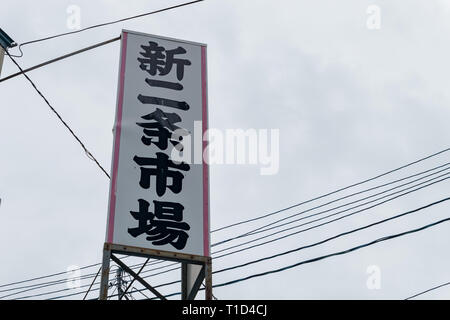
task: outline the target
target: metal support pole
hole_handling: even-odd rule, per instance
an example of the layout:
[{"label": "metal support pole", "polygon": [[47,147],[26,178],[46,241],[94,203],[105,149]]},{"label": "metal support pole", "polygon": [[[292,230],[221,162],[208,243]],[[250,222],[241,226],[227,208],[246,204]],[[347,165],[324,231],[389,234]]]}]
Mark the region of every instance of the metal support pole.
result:
[{"label": "metal support pole", "polygon": [[194,300],[205,278],[205,273],[206,265],[191,264],[187,262],[182,262],[181,275],[182,281],[181,285],[182,291],[182,300]]},{"label": "metal support pole", "polygon": [[181,280],[182,278],[181,284],[182,288],[181,293],[182,291],[182,295],[181,299],[183,300],[187,300],[188,294],[188,285],[187,281],[188,275],[188,264],[184,262],[182,262],[181,265]]},{"label": "metal support pole", "polygon": [[17,45],[11,37],[7,34],[0,28],[0,75],[2,68],[4,59],[5,51],[6,50],[9,48],[15,47]]},{"label": "metal support pole", "polygon": [[1,46],[0,47],[0,76],[1,74],[2,69],[4,58],[5,52]]},{"label": "metal support pole", "polygon": [[103,252],[102,271],[101,275],[100,292],[99,300],[107,300],[108,294],[108,289],[109,275],[110,265],[111,251],[108,245],[105,243],[104,249]]},{"label": "metal support pole", "polygon": [[118,299],[121,300],[123,292],[122,287],[122,276],[123,270],[119,267],[116,273],[116,284],[118,292]]},{"label": "metal support pole", "polygon": [[205,278],[205,266],[202,266],[199,273],[198,272],[197,277],[194,282],[191,286],[190,291],[187,297],[187,300],[194,300],[199,290],[202,283]]},{"label": "metal support pole", "polygon": [[213,299],[212,284],[212,259],[210,258],[208,258],[208,260],[205,265],[205,300],[211,300]]}]

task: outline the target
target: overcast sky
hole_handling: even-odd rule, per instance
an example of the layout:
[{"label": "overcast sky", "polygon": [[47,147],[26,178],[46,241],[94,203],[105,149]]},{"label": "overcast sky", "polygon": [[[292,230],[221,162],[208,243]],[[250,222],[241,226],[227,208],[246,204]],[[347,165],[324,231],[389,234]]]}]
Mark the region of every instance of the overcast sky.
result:
[{"label": "overcast sky", "polygon": [[[24,56],[16,61],[26,67],[116,36],[125,29],[200,42],[208,44],[209,127],[224,129],[237,128],[280,129],[280,169],[278,174],[262,176],[257,165],[211,166],[210,191],[212,229],[277,210],[379,174],[448,147],[450,135],[448,120],[450,116],[449,63],[450,2],[446,1],[410,1],[322,0],[318,1],[209,0],[192,6],[23,47]],[[22,76],[0,84],[0,249],[2,253],[0,279],[3,284],[66,270],[69,265],[83,266],[100,262],[105,234],[109,181],[90,159]],[[402,299],[417,292],[450,280],[448,246],[450,227],[449,222],[418,233],[280,273],[217,289],[214,293],[220,299]],[[116,42],[29,73],[37,85],[109,173],[111,159],[120,44]],[[3,1],[0,12],[1,28],[19,43],[67,31],[68,6],[77,5],[81,10],[81,28],[173,5],[181,1],[75,1]],[[217,260],[213,266],[215,270],[298,247],[415,208],[449,196],[447,180],[368,211],[280,241]],[[304,251],[214,276],[214,282],[219,283],[341,250],[388,235],[405,231],[448,217],[448,202],[426,210]],[[343,195],[409,175],[449,162],[449,154],[445,154],[339,195]],[[272,218],[213,234],[212,243],[324,202],[318,201],[280,214]],[[370,30],[366,25],[369,5],[378,5],[381,10],[381,29]],[[366,286],[369,266],[377,266],[381,272],[381,289],[371,290]],[[180,278],[176,270],[150,281],[156,284]],[[450,286],[428,294],[426,298],[450,298]],[[18,71],[6,56],[2,76]],[[168,294],[180,288],[173,286],[162,290]],[[98,271],[92,268],[81,272],[86,274]]]}]

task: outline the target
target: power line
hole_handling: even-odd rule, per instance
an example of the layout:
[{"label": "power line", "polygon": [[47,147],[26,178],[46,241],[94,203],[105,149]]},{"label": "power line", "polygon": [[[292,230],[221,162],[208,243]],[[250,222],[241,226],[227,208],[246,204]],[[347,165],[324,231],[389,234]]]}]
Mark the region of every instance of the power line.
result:
[{"label": "power line", "polygon": [[[366,200],[374,197],[410,184],[419,181],[423,179],[448,170],[450,168],[446,168],[432,174],[424,176],[420,178],[414,180],[372,195],[356,200],[347,203],[336,207],[306,216],[284,223],[273,226],[275,223],[264,226],[257,230],[251,232],[247,235],[250,236],[282,227],[308,218],[314,217],[333,210],[337,209]],[[447,176],[448,172],[443,174],[424,181],[418,184],[409,187],[404,189],[370,201],[364,203],[347,209],[338,213],[346,212],[348,210],[354,209],[360,207],[364,205],[369,204],[387,197],[407,190],[434,180],[440,178]],[[295,217],[305,212],[301,212],[290,216],[291,217]],[[277,224],[280,220],[276,222]]]},{"label": "power line", "polygon": [[[53,274],[46,276],[25,280],[4,285],[0,285],[0,288],[3,287],[26,282],[58,275],[64,274],[67,272],[62,272]],[[397,181],[405,180],[410,177],[416,176],[444,166],[447,164],[444,164],[431,169],[426,170],[420,173],[415,174],[402,179],[396,180]],[[438,152],[418,160],[411,163],[416,163],[419,161],[423,161],[423,159],[428,159],[432,157],[447,151],[449,149],[445,149]],[[263,242],[263,243],[252,246],[236,251],[229,253],[232,254],[253,248],[262,245],[268,242]],[[305,231],[305,230],[301,230],[301,231],[289,234],[282,237],[281,238],[268,241],[269,242],[277,241],[282,239]],[[86,268],[101,265],[99,263],[88,266],[82,268],[82,270]],[[48,282],[51,284],[49,285],[61,283],[60,281],[66,281],[65,280],[61,280],[53,282]],[[87,278],[91,277],[91,278],[95,275],[93,274],[87,275],[82,278]],[[155,262],[149,265],[155,264],[164,263],[161,261]],[[395,198],[382,202],[383,203],[390,201],[399,197],[395,197]],[[161,268],[172,266],[167,264],[167,266],[161,267],[156,269],[163,269]],[[407,165],[401,167],[405,167],[411,164],[407,164]],[[419,190],[417,189],[407,193]],[[286,230],[282,230],[281,232],[288,231]],[[425,186],[421,188],[418,188],[421,189],[428,186]],[[13,291],[19,288],[14,288]],[[142,265],[141,263],[136,266]],[[220,258],[221,256],[214,258]],[[310,228],[306,230],[309,230],[312,228]],[[371,208],[375,206],[369,207]],[[319,226],[315,226],[314,228]],[[229,254],[225,254],[225,256]],[[368,208],[364,209],[367,210]],[[347,197],[342,197],[345,198]],[[246,244],[248,243],[243,243]],[[36,284],[39,285],[41,284]],[[36,285],[31,285],[34,286]]]},{"label": "power line", "polygon": [[[13,285],[20,284],[27,282],[39,280],[55,276],[62,275],[69,273],[69,271],[63,271],[65,272],[60,272],[51,274],[49,275],[37,277],[19,281],[14,282],[2,285],[0,285],[0,288]],[[80,270],[86,269],[99,265],[99,263],[95,263],[97,264],[92,264],[87,266],[81,267],[80,266]]]},{"label": "power line", "polygon": [[[119,300],[121,300],[124,295],[125,297],[125,295],[130,288],[133,284],[136,278],[133,278],[130,283],[126,288],[124,292],[123,292],[121,296],[119,296]],[[147,259],[140,269],[137,273],[138,277],[139,275],[146,265],[149,260],[151,259],[149,258],[147,258]],[[94,281],[92,282],[95,282],[95,278]]]},{"label": "power line", "polygon": [[321,241],[317,242],[280,253],[262,258],[234,266],[215,271],[213,274],[232,270],[250,265],[282,256],[303,250],[309,248],[317,246],[344,236],[382,224],[426,209],[450,200],[450,196],[446,198],[442,199],[426,205],[394,216],[384,219],[378,221],[346,232],[344,232]]},{"label": "power line", "polygon": [[[243,233],[239,235],[216,243],[211,246],[213,247],[219,245],[238,239],[281,227],[285,225],[288,225],[300,220],[313,216],[328,212],[337,209],[371,198],[396,189],[434,175],[441,172],[447,171],[450,167],[448,167],[450,163],[446,163],[437,167],[418,173],[414,174],[404,178],[393,181],[377,186],[339,198],[294,214],[281,218],[276,221],[254,229],[250,231]],[[303,214],[328,205],[345,199],[360,194],[393,184],[434,170],[447,166],[447,168],[438,171],[403,184],[363,198],[335,207],[326,210],[316,214],[308,216],[304,218],[293,220],[289,222],[282,224],[274,225],[278,223]]]},{"label": "power line", "polygon": [[[253,274],[248,276],[237,279],[214,285],[213,284],[213,288],[223,287],[252,279],[285,271],[299,266],[316,262],[330,258],[336,256],[344,255],[361,249],[367,247],[374,245],[378,243],[390,240],[400,237],[419,232],[440,224],[450,221],[450,217],[424,226],[419,228],[392,235],[383,237],[364,244],[353,247],[346,250],[340,251],[310,259],[304,260],[291,265],[286,266],[281,268],[275,269],[260,273]],[[181,292],[177,292],[165,296],[165,298],[181,294]]]},{"label": "power line", "polygon": [[[417,209],[412,210],[394,217],[383,220],[369,225],[358,229],[353,230],[348,232],[331,238],[324,241],[323,243],[344,235],[368,228],[375,225],[390,221],[391,220],[416,212],[437,204],[444,201],[446,201],[449,199],[444,199]],[[179,266],[165,271],[154,274],[145,277],[143,278],[148,278],[157,275],[165,273],[179,269]],[[245,248],[240,250],[225,254],[213,259],[217,259],[229,255],[239,252],[249,249]],[[174,263],[163,267],[157,268],[159,269],[171,266],[171,265],[175,265],[178,263]],[[315,246],[322,243],[322,242],[307,246],[310,247]],[[264,243],[274,242],[280,239],[275,239]],[[34,295],[37,296],[46,295],[44,294]],[[46,294],[57,293],[55,292],[51,292]],[[213,273],[225,271],[224,270],[215,272]],[[24,298],[33,297],[33,296],[28,296]],[[148,270],[153,272],[154,270]],[[98,288],[94,290],[98,291]],[[17,299],[22,299],[22,297],[21,297]],[[301,248],[297,250],[302,250]],[[79,294],[84,293],[80,292]],[[313,228],[317,226],[311,227]],[[262,244],[257,244],[260,245]],[[257,262],[252,262],[255,263]]]},{"label": "power line", "polygon": [[[219,256],[213,258],[216,259],[236,253],[238,253],[261,245],[280,240],[287,237],[303,232],[310,230],[343,218],[344,217],[340,217],[336,219],[322,224],[318,225],[289,234],[282,237],[278,237],[277,239],[274,239],[248,247]],[[393,198],[392,198],[365,209],[352,213],[346,216],[352,215],[359,212],[364,211],[379,205],[388,201],[392,201],[394,199],[400,197],[398,196]],[[168,265],[153,269],[143,272],[144,273],[148,273],[149,271],[153,271],[169,267],[173,265],[177,265],[177,263],[173,263]],[[430,184],[416,189],[408,192],[401,195],[400,196],[411,193],[429,186],[440,181],[437,181]],[[180,268],[176,267],[156,274],[156,275],[160,274],[165,273],[179,269]],[[21,292],[16,292],[10,295],[15,295],[21,293],[29,291],[29,290],[25,290]],[[233,246],[233,247],[218,251],[213,253],[213,254],[230,249],[237,246]],[[162,263],[162,261],[153,263],[154,264]],[[55,291],[47,293],[48,294],[55,293]],[[39,288],[34,288],[30,290],[38,289]],[[135,265],[139,267],[139,264]],[[250,243],[247,242],[243,244]],[[154,276],[151,275],[147,277]],[[255,240],[262,239],[260,238]],[[88,278],[89,276],[84,277]],[[293,228],[289,228],[288,230]],[[282,230],[282,232],[286,230]],[[262,238],[266,238],[266,236]],[[52,285],[53,283],[49,284]],[[444,180],[446,179],[441,179]],[[13,290],[15,289],[10,289]]]},{"label": "power line", "polygon": [[[291,227],[254,239],[247,241],[243,243],[225,248],[215,252],[216,253],[222,252],[248,244],[256,241],[265,239],[270,236],[277,235],[278,237],[274,239],[270,240],[242,249],[237,250],[227,254],[226,255],[237,253],[266,244],[276,241],[314,229],[343,219],[368,210],[403,196],[422,189],[434,184],[444,181],[450,178],[450,176],[442,179],[412,190],[396,196],[362,209],[350,213],[322,223],[317,225],[300,230],[280,237],[278,233],[284,232],[303,226],[331,217],[349,210],[345,210],[335,213],[304,223]],[[412,188],[411,187],[404,189],[404,190]],[[222,256],[217,256],[216,259]],[[395,192],[394,194],[399,192]]]},{"label": "power line", "polygon": [[[23,74],[46,103],[81,146],[89,158],[95,162],[108,178],[110,178],[109,174],[106,171],[78,137],[69,126],[62,118],[59,114],[51,105],[47,99],[26,74],[26,72],[62,59],[94,48],[111,42],[119,39],[114,37],[114,39],[108,40],[104,42],[87,48],[79,50],[67,55],[48,61],[42,64],[26,70],[25,72],[14,59],[12,55],[4,48],[5,51],[13,62],[19,69],[21,74]],[[92,26],[78,30],[55,35],[43,38],[25,42],[19,45],[19,50],[21,51],[21,55],[15,57],[21,57],[23,54],[21,48],[26,45],[65,36],[70,34],[79,33],[88,30],[121,22],[154,14],[178,8],[190,5],[199,2],[206,1],[204,0],[197,0],[181,4],[138,15]],[[11,78],[19,74],[14,74],[4,79],[1,79],[0,82]]]},{"label": "power line", "polygon": [[100,267],[96,275],[88,289],[84,297],[83,296],[83,300],[85,300],[90,291],[92,287],[92,286],[97,278],[99,274],[102,269],[102,267]]},{"label": "power line", "polygon": [[[214,257],[214,260],[222,257],[241,252],[260,245],[280,240],[287,236],[285,236],[279,239],[275,239],[258,244],[251,247],[244,248],[239,250],[224,254],[220,256],[216,257]],[[61,289],[63,290],[58,290],[39,294],[23,297],[16,298],[18,299],[22,299],[35,297],[56,293],[63,291],[67,291],[70,289]],[[165,273],[166,273],[180,269],[178,268],[180,267],[176,267],[162,272],[157,272],[159,273],[149,275],[142,278],[148,278]],[[149,270],[142,273],[146,273],[150,271],[155,271],[156,269],[160,269],[168,267],[173,265],[177,265],[177,263],[173,263],[165,266],[150,270]],[[317,227],[318,226],[314,226],[307,229],[304,229],[299,232],[295,232],[298,233],[303,232]],[[83,291],[75,294],[70,294],[67,296],[72,296],[81,294],[86,292],[87,291]],[[97,288],[93,290],[97,291],[99,289]],[[87,285],[83,285],[85,286],[80,286],[83,287],[87,287]],[[100,283],[98,282],[97,281],[96,285]],[[14,293],[17,294],[19,293]]]},{"label": "power line", "polygon": [[[48,61],[27,69],[23,70],[19,64],[13,59],[13,55],[8,52],[6,48],[3,48],[15,65],[19,68],[20,72],[14,74],[0,80],[2,82],[12,78],[21,74],[23,74],[37,92],[44,100],[50,108],[69,131],[79,143],[89,158],[94,161],[109,179],[109,175],[92,154],[85,146],[69,126],[62,118],[56,110],[54,109],[46,98],[33,82],[25,73],[31,71],[49,64],[72,56],[104,45],[120,39],[120,37],[114,38],[73,52]],[[25,42],[19,45],[19,50],[22,52],[20,57],[24,55],[20,47],[30,44],[52,39],[71,34],[78,33],[95,28],[113,24],[137,18],[162,12],[204,1],[205,0],[198,0],[186,3],[185,3],[138,15],[92,26],[78,30],[31,41]],[[29,281],[51,277],[49,276],[38,277],[38,278],[21,281],[9,284],[8,285],[22,283]],[[51,276],[64,274],[65,272],[54,274]],[[4,287],[5,285],[1,285],[0,287]]]},{"label": "power line", "polygon": [[[136,291],[138,292],[142,295],[148,300],[151,299],[149,297],[142,292],[140,291]],[[133,289],[137,290],[134,286]]]},{"label": "power line", "polygon": [[[25,289],[32,288],[29,290],[22,291],[25,292],[50,286],[61,284],[66,282],[68,280],[66,278],[45,282],[43,282],[31,285],[0,290],[0,293],[4,292],[8,292],[21,289]],[[68,271],[64,272],[56,273],[46,276],[25,280],[18,282],[20,284],[26,282],[35,281],[43,278],[47,278],[68,273]],[[97,274],[92,272],[91,274],[86,274],[78,278],[81,280],[92,278]],[[85,267],[81,267],[80,270],[89,268],[101,265],[101,263],[97,263]],[[142,266],[142,263],[133,265],[129,267],[133,269]],[[0,299],[3,298],[20,293],[22,292],[17,292],[7,296],[1,296]],[[161,263],[163,262],[158,261],[153,263],[148,264],[149,266]],[[9,283],[11,284],[6,284],[1,287],[10,286],[17,283]],[[127,256],[122,258],[122,260],[129,258],[131,256]]]},{"label": "power line", "polygon": [[413,295],[405,299],[405,300],[409,300],[424,294],[438,289],[446,286],[450,285],[450,282],[448,282],[443,284],[442,284],[431,288],[426,290]]},{"label": "power line", "polygon": [[[440,180],[421,187],[405,193],[399,195],[374,205],[343,216],[334,219],[329,221],[288,234],[274,239],[269,240],[259,243],[240,249],[218,256],[214,257],[216,259],[226,256],[241,252],[261,246],[267,244],[275,242],[292,236],[297,235],[302,233],[331,223],[342,219],[347,217],[373,208],[400,197],[411,193],[448,179],[449,178],[447,178]],[[242,245],[250,243],[259,240],[264,239],[275,234],[271,234],[270,233],[270,235],[249,241],[245,243],[241,244]],[[294,227],[286,229],[279,232],[283,232],[296,228]],[[234,247],[232,248],[239,247],[239,245]],[[231,248],[226,248],[226,250],[231,249]]]},{"label": "power line", "polygon": [[[259,240],[267,238],[267,235],[260,238],[256,239],[237,245],[214,252],[213,253],[213,258],[214,260],[250,249],[259,246],[284,239],[284,238],[314,229],[319,227],[342,219],[349,216],[362,212],[380,205],[393,200],[397,198],[416,191],[420,190],[436,183],[438,183],[450,178],[448,177],[443,179],[439,180],[405,193],[369,207],[346,215],[321,224],[310,227],[285,236],[276,238],[268,241],[263,242],[253,246],[248,247],[218,256],[214,256],[215,254],[237,247]],[[155,271],[155,270],[169,267],[173,265],[177,265],[177,263],[173,263],[168,265],[154,269],[149,270],[142,272],[143,274],[148,272]],[[440,177],[437,177],[424,182],[402,190],[400,192],[413,188],[422,184],[433,180]],[[324,218],[320,218],[300,225],[295,227],[294,228],[305,225],[324,219]],[[347,211],[357,207],[354,207],[349,209],[330,215],[325,218]],[[163,272],[159,273],[160,274],[172,271],[179,268],[174,268]],[[289,229],[282,230],[276,233],[283,232],[293,228],[288,228]],[[268,236],[274,235],[273,233]],[[387,196],[395,194],[393,193]],[[378,200],[384,197],[377,199]],[[446,175],[442,175],[441,177]]]},{"label": "power line", "polygon": [[[59,116],[56,112],[50,105],[43,95],[39,92],[35,86],[33,85],[40,95],[42,96],[49,106],[57,115],[60,119],[68,128],[82,146],[88,155],[93,157],[92,155],[77,138],[74,134],[70,129]],[[77,31],[59,35],[42,39],[37,40],[22,44],[23,45],[24,45],[35,42],[47,40],[52,38],[61,36],[69,34],[84,31],[97,26],[86,28],[82,30]],[[100,26],[115,23],[126,20],[138,17],[140,16],[135,16],[137,17],[132,17],[124,19],[118,20],[118,21],[100,25],[97,25]],[[205,0],[201,0],[199,1],[193,1],[193,2],[181,5],[174,7],[177,7],[197,2],[204,1]],[[108,177],[108,175],[95,159],[92,159],[96,162],[105,173]],[[168,9],[175,8],[173,7],[169,8],[168,8],[158,11],[164,11]],[[27,77],[28,80],[33,84],[31,80]],[[20,74],[27,71],[20,70],[23,71]],[[213,231],[217,231],[219,230],[215,230]],[[0,82],[3,81],[2,79]],[[143,14],[146,15],[148,14]],[[139,15],[142,16],[144,15]],[[11,56],[10,57],[12,60]]]},{"label": "power line", "polygon": [[[409,176],[386,183],[377,186],[358,192],[340,198],[326,203],[322,205],[311,208],[298,213],[293,214],[283,218],[279,219],[273,223],[269,224],[269,226],[289,219],[313,210],[345,199],[353,196],[377,189],[406,180],[443,167],[448,167],[433,173],[409,182],[384,191],[358,200],[357,201],[349,202],[344,205],[338,206],[332,209],[337,209],[347,205],[359,202],[384,193],[395,189],[412,183],[434,175],[448,170],[450,162],[446,163],[435,167]],[[255,229],[246,233],[246,234],[251,235],[261,232],[269,230],[267,225]],[[277,225],[277,227],[295,222],[297,220],[294,220],[287,223],[281,225]]]},{"label": "power line", "polygon": [[392,235],[380,238],[364,244],[356,246],[346,250],[333,253],[326,255],[320,256],[312,259],[304,260],[294,264],[285,267],[264,272],[255,274],[238,279],[214,285],[213,288],[221,287],[234,284],[251,279],[285,271],[302,265],[320,261],[334,256],[344,255],[361,249],[367,247],[374,245],[378,243],[393,239],[418,232],[446,222],[450,221],[450,217],[424,226],[419,228]]},{"label": "power line", "polygon": [[[0,292],[8,292],[17,290],[22,289],[27,289],[22,291],[16,292],[6,295],[0,297],[0,299],[5,298],[16,295],[22,293],[28,292],[33,290],[42,289],[42,288],[66,283],[68,279],[64,279],[47,282],[21,287],[1,290]],[[89,279],[87,278],[97,277],[98,274],[93,273],[79,277],[80,280]],[[143,265],[141,264],[131,265],[130,268],[136,268]],[[96,264],[81,268],[79,269],[87,269],[85,268],[101,265],[99,264]],[[148,264],[152,265],[156,264],[161,263],[161,261],[156,262]],[[131,256],[127,256],[121,259],[123,260],[128,258]],[[65,274],[66,272],[55,274],[56,275],[61,274]],[[27,281],[32,281],[36,279],[32,279],[30,280],[24,280]],[[80,287],[86,287],[89,285],[84,285]],[[108,272],[111,274],[113,271]],[[9,284],[3,286],[9,286]],[[155,270],[160,268],[156,268]],[[55,293],[51,292],[49,293]],[[48,277],[50,276],[45,276]]]},{"label": "power line", "polygon": [[[310,227],[287,235],[270,240],[251,246],[230,252],[214,257],[214,253],[215,254],[237,247],[259,240],[267,238],[267,235],[257,239],[243,243],[238,245],[214,252],[213,253],[213,258],[214,260],[237,253],[240,253],[247,250],[266,244],[282,240],[283,239],[295,235],[320,227],[353,215],[373,208],[402,196],[409,194],[430,186],[437,183],[444,181],[450,178],[448,177],[443,179],[439,180],[405,193],[369,207],[346,215],[321,224]],[[171,266],[177,263],[173,263],[159,268],[159,269]],[[283,232],[293,228],[287,228],[289,229],[278,231]],[[300,226],[306,225],[310,223],[301,224]],[[145,271],[143,273],[155,270],[151,270]],[[175,269],[171,269],[167,271],[172,271]],[[274,235],[273,233],[268,236]],[[318,221],[315,220],[311,222]],[[430,181],[434,179],[428,180]]]},{"label": "power line", "polygon": [[362,184],[375,180],[379,178],[387,175],[421,162],[431,158],[437,156],[450,150],[450,147],[440,151],[422,158],[399,167],[388,171],[368,179],[350,185],[316,197],[290,206],[282,209],[278,210],[250,219],[231,224],[214,230],[211,232],[215,232],[227,229],[235,226],[244,224],[262,219],[279,213],[299,206],[305,204],[309,203],[313,201],[321,199],[333,194],[343,191]]},{"label": "power line", "polygon": [[43,99],[46,103],[52,112],[57,116],[60,121],[67,129],[80,145],[83,149],[86,155],[93,161],[94,161],[107,177],[110,178],[109,174],[106,171],[98,161],[86,147],[80,139],[63,119],[60,115],[54,108],[43,94],[37,87],[33,81],[30,78],[24,71],[21,67],[9,53],[6,49],[5,51],[14,64],[16,65],[23,75],[30,83],[36,91]]},{"label": "power line", "polygon": [[[0,292],[8,292],[17,290],[22,289],[27,289],[22,291],[21,291],[2,296],[0,296],[0,299],[5,298],[16,295],[22,293],[28,292],[34,290],[41,289],[47,287],[66,283],[67,279],[65,278],[63,279],[57,280],[41,283],[25,286],[0,290]],[[101,266],[98,272],[96,273],[89,274],[82,276],[77,279],[82,280],[83,280],[91,278],[97,278],[100,270],[101,270]],[[136,268],[142,265],[143,264],[138,264],[130,266],[130,268]],[[95,265],[90,265],[89,267],[97,266],[100,264],[93,264]],[[129,256],[125,257],[121,259],[123,260],[129,257]],[[89,285],[83,285],[85,286],[80,286],[82,287],[86,287]],[[111,274],[112,272],[113,271],[108,272]],[[28,281],[33,281],[31,280],[25,280]],[[84,268],[80,268],[80,270],[82,269]]]},{"label": "power line", "polygon": [[[260,243],[256,245],[238,250],[218,256],[214,256],[215,254],[235,248],[259,240],[267,238],[268,236],[277,235],[281,232],[289,231],[289,230],[315,222],[319,221],[324,219],[356,208],[361,206],[361,205],[350,208],[327,216],[323,218],[318,219],[276,232],[269,235],[266,235],[256,239],[213,252],[213,259],[221,258],[232,254],[241,252],[259,246],[284,239],[285,238],[294,235],[317,228],[324,225],[340,220],[344,218],[373,208],[403,196],[430,186],[436,183],[444,181],[450,178],[448,177],[428,184],[384,201],[376,204],[364,209],[356,211],[346,215],[321,224],[317,225],[289,234],[285,236],[276,238],[271,240]],[[362,205],[368,204],[372,202],[376,201],[406,190],[419,186],[422,184],[429,182],[441,177],[449,175],[445,174],[404,189],[398,192],[392,193],[384,197],[379,198],[373,201],[367,202]],[[143,274],[160,269],[169,267],[173,265],[177,265],[177,263],[173,263],[168,265],[154,269],[149,270],[142,272]],[[171,271],[175,269],[171,269],[167,271]]]},{"label": "power line", "polygon": [[[15,288],[4,290],[0,290],[0,292],[4,292],[9,291],[26,288],[35,287],[39,286],[40,285],[44,285],[37,288],[33,288],[36,289],[41,288],[47,286],[47,284],[52,285],[56,285],[62,283],[66,281],[66,279],[62,279],[62,280],[53,281],[45,283],[41,283],[33,285],[23,287]],[[443,166],[445,165],[443,165],[427,170],[407,177],[394,181],[395,182],[409,178],[435,169]],[[176,265],[176,263],[172,264],[170,264],[163,267],[158,268],[150,270],[151,271],[155,271],[155,270],[174,265]],[[91,275],[86,275],[82,277],[83,279],[92,278],[93,274],[89,274]],[[158,262],[154,262],[149,265],[152,265],[159,264],[164,262],[159,261]],[[37,280],[35,279],[29,279],[22,282],[28,281]],[[92,267],[100,264],[95,264],[94,265],[86,266],[88,267]],[[137,264],[136,267],[143,265],[141,264]],[[63,273],[58,273],[61,274],[65,274],[65,272],[61,272]],[[286,231],[288,230],[283,230],[280,232]],[[6,286],[8,285],[2,285],[4,286],[0,286],[1,287]],[[378,186],[374,188],[378,188],[380,186]],[[217,243],[213,245],[213,246],[217,244],[221,243]],[[18,292],[17,292],[13,294],[18,294]],[[345,196],[341,199],[346,198]],[[280,240],[281,238],[280,239],[276,239],[276,240]],[[132,266],[132,268],[134,267],[136,266]],[[387,183],[390,184],[392,183]],[[332,208],[335,209],[337,208]],[[248,243],[243,243],[246,244]]]},{"label": "power line", "polygon": [[119,36],[90,46],[82,49],[78,50],[72,52],[47,61],[26,69],[22,71],[12,74],[1,79],[0,78],[0,83],[8,80],[27,72],[32,71],[50,64],[59,61],[73,56],[93,49],[113,42],[120,40],[121,36]]},{"label": "power line", "polygon": [[[412,165],[426,160],[444,153],[450,150],[450,147],[442,150],[422,158],[404,165],[392,170],[386,172],[374,177],[348,186],[334,191],[302,202],[302,203],[306,203],[311,202],[317,199],[323,198],[334,193],[336,193],[342,190],[348,189],[354,186],[362,184],[368,181],[373,180],[377,178],[402,169],[408,167]],[[48,275],[16,282],[0,285],[0,288],[13,285],[41,279],[47,278],[59,275],[67,274],[67,270],[63,272],[55,273]],[[284,208],[271,213],[267,214],[254,218],[254,220],[258,220],[271,215],[275,213],[284,211],[290,208]],[[210,231],[213,233],[230,227],[234,225],[234,224]],[[90,265],[80,268],[83,269],[101,265],[101,263],[98,263]],[[249,222],[249,220],[245,220],[240,222],[245,223]],[[428,169],[422,173],[430,171]]]},{"label": "power line", "polygon": [[[19,297],[14,299],[18,300],[32,298],[43,296],[60,292],[74,290],[70,288],[63,288],[65,289],[60,289],[48,292]],[[159,275],[165,273],[179,269],[179,267],[178,267],[168,270],[154,274],[147,275],[147,276],[141,278],[145,279]],[[63,296],[64,297],[80,295],[87,292],[87,290],[83,290],[76,293],[74,293]],[[92,285],[83,285],[78,288],[85,288]],[[94,288],[89,291],[95,291],[99,291],[99,286],[98,288]],[[96,282],[98,283],[94,283],[95,285],[100,284],[100,282]],[[28,291],[32,290],[31,288],[30,290],[26,290]],[[50,298],[48,299],[52,299],[54,298]]]},{"label": "power line", "polygon": [[182,7],[187,6],[200,2],[204,1],[206,0],[196,0],[198,1],[193,1],[185,3],[153,11],[116,20],[91,26],[77,30],[58,34],[42,38],[21,43],[18,47],[22,55],[15,57],[22,57],[23,53],[21,49],[23,46],[48,40],[79,33],[96,28],[110,25],[134,19],[167,11]]},{"label": "power line", "polygon": [[107,297],[107,300],[112,298],[112,296],[116,290],[118,288],[116,287],[115,287],[110,296]]},{"label": "power line", "polygon": [[[81,291],[75,293],[53,297],[52,297],[47,300],[55,300],[68,297],[80,295],[86,292],[87,291]],[[173,285],[179,283],[181,283],[181,280],[177,280],[171,282],[155,285],[151,287],[156,288],[154,289]],[[23,299],[34,298],[44,294],[40,294],[38,295],[33,295],[17,298],[19,299]],[[136,291],[131,291],[128,293],[132,294],[138,292]],[[111,295],[111,297],[115,297],[118,295]],[[96,288],[95,291],[99,291],[99,288]],[[67,291],[65,290],[61,290],[58,292]],[[91,300],[97,300],[97,298],[93,299],[88,299]],[[142,289],[142,291],[148,290],[146,289]],[[53,292],[51,293],[55,293],[57,292]]]}]

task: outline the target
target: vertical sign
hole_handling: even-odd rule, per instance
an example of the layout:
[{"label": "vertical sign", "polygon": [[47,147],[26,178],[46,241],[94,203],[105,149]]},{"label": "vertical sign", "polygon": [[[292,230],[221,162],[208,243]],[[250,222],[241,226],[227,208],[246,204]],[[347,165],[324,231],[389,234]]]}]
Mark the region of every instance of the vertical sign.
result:
[{"label": "vertical sign", "polygon": [[[204,256],[210,256],[209,221],[209,191],[208,168],[202,155],[199,162],[185,155],[203,154],[206,146],[203,136],[207,128],[206,45],[123,30],[121,41],[121,51],[112,165],[106,242],[120,245]],[[192,145],[200,145],[199,150],[190,151]],[[201,144],[189,142],[200,138]]]}]

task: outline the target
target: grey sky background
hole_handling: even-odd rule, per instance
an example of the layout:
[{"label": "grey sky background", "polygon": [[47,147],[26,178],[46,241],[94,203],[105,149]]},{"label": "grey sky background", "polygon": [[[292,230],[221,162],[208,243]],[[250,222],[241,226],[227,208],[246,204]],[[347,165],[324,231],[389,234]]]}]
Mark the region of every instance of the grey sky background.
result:
[{"label": "grey sky background", "polygon": [[[450,6],[449,1],[363,1],[359,0],[325,1],[210,0],[193,6],[23,47],[24,57],[17,60],[24,68],[57,56],[120,35],[121,28],[200,42],[208,44],[209,118],[211,128],[278,128],[280,132],[280,171],[274,176],[261,176],[257,166],[211,166],[211,229],[277,210],[384,172],[448,147],[450,53],[448,41]],[[86,155],[24,78],[18,77],[0,84],[0,196],[2,200],[0,211],[1,284],[63,271],[70,265],[82,266],[100,262],[105,233],[109,181]],[[443,224],[426,231],[373,246],[353,253],[214,290],[218,299],[402,299],[417,292],[450,280],[448,248],[449,224]],[[30,76],[108,172],[110,168],[120,46],[117,42],[31,72]],[[176,1],[19,1],[3,0],[0,26],[19,43],[66,31],[67,7],[73,4],[80,6],[82,28],[180,3]],[[448,185],[446,181],[352,217],[269,245],[217,260],[212,267],[218,269],[301,246],[426,204],[448,196]],[[449,205],[445,203],[422,212],[308,250],[215,276],[214,282],[219,283],[354,246],[384,236],[408,230],[448,217]],[[374,186],[448,162],[448,153],[363,186]],[[366,8],[374,4],[381,7],[381,30],[368,30]],[[381,268],[381,290],[368,290],[366,268],[372,264]],[[213,243],[274,220],[269,219],[211,235]],[[450,299],[450,288],[443,288],[423,297],[437,299]],[[150,281],[157,284],[179,278],[179,272],[172,272]],[[2,76],[15,72],[16,68],[6,56]],[[312,207],[317,202],[282,213],[280,217]],[[176,292],[179,287],[173,286],[163,292]],[[82,274],[98,271],[93,267]]]}]

